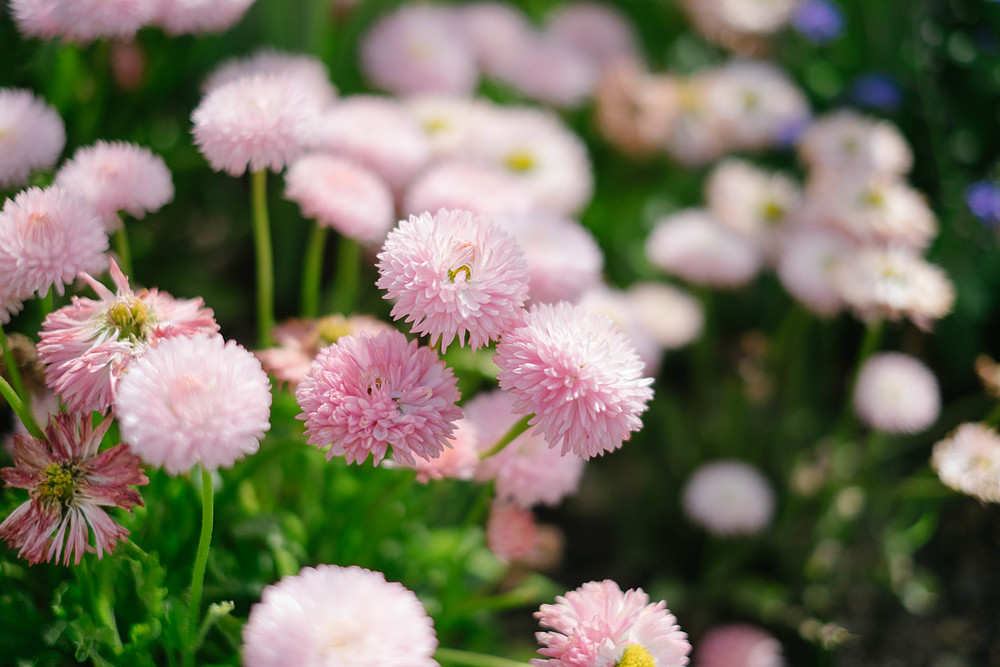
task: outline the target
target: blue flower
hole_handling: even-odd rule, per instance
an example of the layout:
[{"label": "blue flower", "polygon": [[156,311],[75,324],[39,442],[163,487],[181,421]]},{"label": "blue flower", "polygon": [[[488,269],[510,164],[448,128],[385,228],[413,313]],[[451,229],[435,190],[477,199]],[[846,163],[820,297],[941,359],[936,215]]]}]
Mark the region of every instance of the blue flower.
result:
[{"label": "blue flower", "polygon": [[888,74],[875,72],[860,75],[851,86],[850,96],[857,105],[866,108],[886,112],[894,112],[902,105],[903,94],[895,78]]},{"label": "blue flower", "polygon": [[966,204],[972,213],[984,224],[993,227],[1000,221],[1000,187],[990,181],[982,180],[971,184],[965,191]]},{"label": "blue flower", "polygon": [[840,36],[844,30],[845,21],[842,11],[837,4],[826,0],[806,0],[800,4],[793,19],[793,26],[808,39],[813,42],[819,44],[826,43]]}]

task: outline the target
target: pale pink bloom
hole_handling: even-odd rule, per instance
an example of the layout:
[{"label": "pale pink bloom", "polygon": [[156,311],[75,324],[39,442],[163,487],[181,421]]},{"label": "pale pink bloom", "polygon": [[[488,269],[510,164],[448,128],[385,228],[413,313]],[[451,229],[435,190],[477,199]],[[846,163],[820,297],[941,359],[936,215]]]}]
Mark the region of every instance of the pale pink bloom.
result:
[{"label": "pale pink bloom", "polygon": [[529,299],[533,302],[577,301],[584,292],[600,283],[604,260],[603,254],[592,234],[578,222],[567,217],[543,211],[535,211],[496,217],[496,223],[511,234],[523,251],[529,275]]},{"label": "pale pink bloom", "polygon": [[[18,193],[14,199],[7,200],[0,215],[0,302],[7,304],[27,299],[34,293],[46,294],[51,286],[60,295],[64,293],[64,286],[72,282],[79,272],[101,272],[108,264],[103,252],[108,248],[108,238],[99,216],[89,204],[56,185],[43,190],[33,187]],[[0,322],[8,322],[8,312],[0,312]]]},{"label": "pale pink bloom", "polygon": [[895,177],[902,176],[911,169],[913,158],[910,147],[896,126],[887,121],[867,117],[854,110],[842,109],[817,118],[803,133],[798,141],[798,153],[802,162],[815,170],[837,174],[850,174],[856,177],[871,176]]},{"label": "pale pink bloom", "polygon": [[199,463],[207,470],[229,467],[237,460],[255,452],[269,425],[271,400],[270,383],[259,362],[251,353],[233,341],[226,341],[219,335],[174,336],[161,341],[132,363],[118,384],[113,406],[123,439],[148,464],[162,467],[171,475],[187,472]]},{"label": "pale pink bloom", "polygon": [[442,353],[456,338],[461,347],[468,341],[473,350],[494,341],[520,321],[528,291],[528,275],[521,250],[510,236],[487,219],[467,211],[442,209],[433,215],[426,213],[399,222],[399,226],[390,232],[378,257],[379,278],[375,285],[387,291],[384,298],[396,300],[391,312],[392,318],[412,323],[412,332],[429,335],[432,346],[440,343]]},{"label": "pale pink bloom", "polygon": [[534,515],[530,509],[494,500],[487,520],[486,529],[487,548],[503,561],[519,561],[529,558],[535,550],[538,539],[538,528]]},{"label": "pale pink bloom", "polygon": [[[44,39],[49,39],[60,35],[62,31],[62,22],[60,10],[60,6],[64,0],[9,0],[10,13],[15,21],[21,34],[27,37],[38,37]],[[4,154],[0,150],[0,155]]]},{"label": "pale pink bloom", "polygon": [[320,119],[318,145],[323,150],[349,158],[365,166],[383,178],[395,193],[399,194],[431,158],[430,144],[414,115],[401,102],[389,98],[361,95],[342,99],[325,112]]},{"label": "pale pink bloom", "polygon": [[595,64],[586,54],[563,42],[542,36],[537,36],[525,41],[501,78],[525,97],[563,108],[578,108],[593,94],[600,74]]},{"label": "pale pink bloom", "polygon": [[954,286],[942,269],[927,262],[911,249],[903,247],[867,248],[849,255],[838,265],[834,275],[835,284],[839,295],[861,320],[869,322],[881,317],[896,321],[906,317],[922,330],[931,330],[934,321],[950,313],[955,299]]},{"label": "pale pink bloom", "polygon": [[241,19],[255,0],[156,0],[157,10],[152,22],[161,27],[167,32],[174,35],[192,33],[218,32],[228,29]]},{"label": "pale pink bloom", "polygon": [[739,53],[750,54],[761,52],[767,49],[767,38],[789,23],[798,4],[798,0],[755,0],[751,2],[744,0],[682,0],[681,5],[688,13],[696,29],[709,40]]},{"label": "pale pink bloom", "polygon": [[524,183],[532,192],[539,206],[559,214],[570,215],[578,213],[590,200],[593,190],[593,173],[585,144],[552,112],[530,107],[499,108],[481,116],[466,148],[468,157],[506,170]]},{"label": "pale pink bloom", "polygon": [[536,32],[522,11],[507,3],[491,1],[479,1],[460,6],[460,28],[473,49],[482,68],[488,75],[501,78],[515,66],[522,48],[534,37]]},{"label": "pale pink bloom", "polygon": [[623,291],[602,283],[589,289],[580,296],[578,303],[581,307],[609,318],[626,337],[634,348],[643,366],[643,375],[655,376],[659,370],[663,349],[640,324],[639,315],[632,302]]},{"label": "pale pink bloom", "polygon": [[770,522],[774,513],[774,493],[769,482],[758,469],[749,464],[734,460],[721,460],[699,466],[683,488],[682,502],[685,512],[691,520],[700,525],[713,534],[725,536],[752,535],[761,532]]},{"label": "pale pink bloom", "polygon": [[984,502],[1000,502],[1000,437],[994,429],[982,423],[963,423],[945,438],[934,445],[930,461],[931,465],[943,483],[954,490],[974,497]]},{"label": "pale pink bloom", "polygon": [[663,218],[656,223],[646,242],[645,248],[646,256],[653,265],[664,272],[678,276],[690,282],[721,287],[736,287],[747,283],[757,275],[762,263],[761,249],[749,239],[724,226],[705,209],[686,209]]},{"label": "pale pink bloom", "polygon": [[285,197],[299,204],[304,216],[316,219],[317,224],[335,229],[340,234],[367,244],[380,243],[393,225],[395,212],[392,193],[380,178],[365,168],[346,159],[320,153],[312,153],[292,162],[285,176]]},{"label": "pale pink bloom", "polygon": [[625,293],[635,315],[635,326],[640,329],[663,349],[675,349],[689,344],[699,337],[703,329],[704,321],[703,307],[699,301],[683,290],[663,282],[638,282],[630,286]]},{"label": "pale pink bloom", "polygon": [[639,417],[652,397],[651,378],[642,378],[642,363],[628,340],[607,318],[561,301],[555,305],[535,304],[526,315],[523,324],[503,334],[493,361],[501,368],[498,377],[501,389],[510,391],[516,399],[514,410],[519,414],[532,416],[529,423],[542,433],[551,447],[561,447],[562,453],[573,452],[586,459],[617,449],[642,425]]},{"label": "pale pink bloom", "polygon": [[98,141],[91,146],[78,149],[70,160],[64,163],[56,174],[55,183],[91,204],[102,218],[106,230],[113,231],[121,226],[119,212],[123,211],[136,218],[143,218],[147,212],[155,211],[173,199],[174,190],[170,172],[163,160],[147,148],[131,143]]},{"label": "pale pink bloom", "polygon": [[702,166],[715,160],[730,148],[727,139],[726,125],[722,117],[710,102],[710,96],[713,80],[712,71],[704,72],[676,81],[677,110],[670,126],[670,132],[666,142],[666,150],[676,161],[685,166]]},{"label": "pale pink bloom", "polygon": [[256,354],[264,369],[278,381],[279,386],[287,382],[294,388],[307,376],[313,360],[321,349],[347,335],[356,336],[364,332],[372,334],[393,330],[392,326],[371,316],[355,314],[345,317],[338,313],[313,320],[293,319],[278,325],[272,330],[272,336],[278,346],[257,351]]},{"label": "pale pink bloom", "polygon": [[218,329],[212,310],[204,307],[202,299],[179,300],[154,288],[136,293],[130,288],[128,280],[112,260],[110,272],[118,293],[114,293],[85,273],[81,275],[97,293],[100,300],[73,296],[72,303],[49,314],[43,322],[38,347],[39,360],[45,365],[46,385],[57,393],[72,411],[106,411],[113,402],[118,382],[133,362],[161,339],[173,337],[215,333]]},{"label": "pale pink bloom", "polygon": [[58,36],[74,41],[86,42],[105,37],[129,38],[152,19],[156,4],[147,0],[13,0],[14,15],[23,33],[46,38]]},{"label": "pale pink bloom", "polygon": [[683,667],[687,665],[691,646],[664,602],[651,603],[647,594],[640,588],[623,592],[614,581],[587,582],[579,588],[556,598],[556,604],[543,604],[535,615],[544,631],[536,633],[536,638],[542,646],[537,652],[549,659],[532,659],[533,667],[605,667],[654,665],[658,667]]},{"label": "pale pink bloom", "polygon": [[0,189],[27,184],[32,171],[39,169],[49,169],[55,164],[65,144],[65,130],[63,122],[57,111],[27,89],[0,88]]},{"label": "pale pink bloom", "polygon": [[233,176],[240,176],[248,169],[255,172],[267,169],[279,172],[315,141],[315,126],[319,118],[319,108],[310,91],[298,80],[276,74],[257,74],[237,78],[210,90],[192,113],[194,142],[214,170],[226,172]]},{"label": "pale pink bloom", "polygon": [[[498,453],[483,460],[474,474],[479,481],[495,480],[496,499],[501,502],[527,508],[540,504],[555,505],[578,489],[584,468],[584,460],[574,454],[564,454],[549,446],[542,435],[526,432],[518,436]],[[466,417],[477,429],[479,450],[484,452],[495,446],[519,421],[520,415],[514,413],[515,399],[509,392],[493,391],[478,395],[464,406]]]},{"label": "pale pink bloom", "polygon": [[784,173],[765,171],[748,162],[735,158],[729,158],[719,163],[708,176],[705,188],[706,204],[716,219],[728,227],[761,243],[766,251],[773,248],[781,231],[788,225],[791,215],[798,207],[801,196],[800,186]]},{"label": "pale pink bloom", "polygon": [[609,143],[630,154],[641,155],[664,151],[672,134],[675,119],[679,112],[680,97],[679,86],[673,77],[666,75],[653,75],[648,72],[644,63],[636,60],[623,60],[608,66],[603,73],[595,91],[595,109],[596,121],[601,134]]},{"label": "pale pink bloom", "polygon": [[440,95],[418,95],[405,100],[405,105],[417,120],[427,139],[434,158],[447,158],[456,156],[469,139],[470,133],[477,123],[480,114],[488,113],[493,105],[487,99]]},{"label": "pale pink bloom", "polygon": [[[0,526],[0,537],[32,564],[44,561],[62,561],[62,565],[79,564],[85,552],[97,553],[98,559],[111,552],[117,542],[128,535],[130,531],[115,523],[103,508],[114,506],[131,511],[134,506],[143,504],[139,493],[128,485],[143,485],[149,483],[136,457],[124,443],[98,453],[102,438],[112,423],[109,416],[96,427],[92,425],[91,414],[82,414],[61,414],[51,419],[45,429],[46,439],[39,439],[23,434],[15,436],[14,467],[0,469],[0,475],[8,486],[29,490],[31,498],[13,511]],[[92,531],[95,544],[89,544]]]},{"label": "pale pink bloom", "polygon": [[479,462],[477,446],[479,442],[478,429],[467,417],[456,420],[453,440],[445,443],[444,448],[438,457],[429,459],[418,458],[414,460],[412,466],[416,472],[416,480],[425,484],[431,480],[452,479],[469,480],[473,478]]},{"label": "pale pink bloom", "polygon": [[454,375],[433,350],[422,347],[396,330],[372,336],[362,333],[359,337],[347,336],[319,352],[308,375],[299,385],[296,396],[303,413],[297,418],[304,420],[309,443],[322,448],[331,445],[325,457],[344,456],[348,463],[363,463],[370,453],[376,466],[384,457],[391,444],[395,460],[413,465],[415,457],[428,459],[439,456],[454,432],[456,420],[462,416],[462,411],[456,404],[460,396]]},{"label": "pale pink bloom", "polygon": [[491,218],[507,214],[514,214],[536,209],[535,196],[523,181],[505,170],[495,166],[458,159],[447,159],[431,166],[412,182],[406,193],[403,205],[404,214],[416,215],[441,209],[461,209]]},{"label": "pale pink bloom", "polygon": [[432,621],[416,595],[399,583],[387,581],[382,573],[353,566],[321,565],[303,568],[298,575],[285,577],[264,589],[260,602],[251,607],[248,620],[242,630],[244,664],[249,667],[438,667],[432,657],[438,645]]},{"label": "pale pink bloom", "polygon": [[781,667],[785,664],[782,655],[782,647],[779,641],[761,628],[746,624],[731,624],[712,627],[696,645],[694,667]]},{"label": "pale pink bloom", "polygon": [[361,45],[360,61],[363,72],[376,86],[398,95],[408,95],[420,93],[439,93],[457,95],[469,95],[476,89],[479,76],[475,52],[460,30],[460,14],[450,6],[422,5],[404,5],[379,19],[363,39]]},{"label": "pale pink bloom", "polygon": [[630,22],[612,5],[586,2],[566,3],[558,7],[548,20],[545,29],[546,34],[553,39],[571,46],[589,57],[601,69],[623,59],[632,59],[640,57],[636,36]]},{"label": "pale pink bloom", "polygon": [[787,236],[781,245],[776,270],[779,280],[786,291],[810,310],[820,315],[830,316],[842,309],[843,301],[835,281],[838,266],[855,249],[855,245],[834,231],[813,227],[805,227]]},{"label": "pale pink bloom", "polygon": [[933,425],[940,413],[940,392],[937,380],[932,371],[916,358],[902,353],[889,352],[872,355],[859,370],[854,389],[853,408],[863,422],[874,429],[892,434],[921,432]]},{"label": "pale pink bloom", "polygon": [[264,47],[247,56],[227,60],[214,70],[202,85],[206,95],[215,89],[239,79],[260,75],[271,75],[295,84],[299,91],[310,99],[310,103],[323,110],[335,102],[337,95],[337,90],[330,80],[326,66],[317,58],[309,55],[283,52]]}]

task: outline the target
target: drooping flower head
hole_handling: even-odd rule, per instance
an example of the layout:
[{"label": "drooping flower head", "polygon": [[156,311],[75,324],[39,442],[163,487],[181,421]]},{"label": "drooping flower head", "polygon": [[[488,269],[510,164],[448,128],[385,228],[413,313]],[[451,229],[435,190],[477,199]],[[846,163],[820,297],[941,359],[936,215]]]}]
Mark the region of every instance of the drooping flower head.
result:
[{"label": "drooping flower head", "polygon": [[439,456],[463,412],[456,404],[460,396],[454,374],[431,349],[417,346],[417,341],[408,341],[402,333],[394,330],[373,336],[363,333],[359,337],[346,336],[321,351],[314,360],[308,376],[298,387],[296,397],[303,412],[298,418],[305,421],[308,443],[322,448],[331,445],[326,457],[344,456],[349,463],[362,463],[371,453],[375,466],[384,458],[390,444],[395,458],[412,465],[415,457],[427,459]]},{"label": "drooping flower head", "polygon": [[38,351],[40,361],[45,364],[46,385],[59,395],[71,410],[105,412],[112,403],[118,382],[133,361],[163,338],[216,333],[218,329],[212,310],[204,307],[202,299],[179,300],[154,288],[135,293],[116,263],[112,259],[110,272],[117,289],[116,294],[87,274],[81,275],[99,295],[99,300],[73,296],[71,304],[49,314],[43,322]]},{"label": "drooping flower head", "polygon": [[633,432],[641,428],[640,415],[652,397],[651,378],[642,378],[643,366],[631,344],[608,318],[564,302],[554,305],[537,303],[527,313],[523,324],[504,334],[493,361],[501,368],[498,377],[501,389],[510,391],[516,399],[514,410],[521,415],[534,415],[529,422],[541,432],[551,447],[560,447],[563,454],[572,451],[586,459],[617,449]]},{"label": "drooping flower head", "polygon": [[782,648],[780,642],[764,630],[756,626],[742,623],[716,626],[709,630],[695,646],[695,654],[694,667],[783,667]]},{"label": "drooping flower head", "polygon": [[686,635],[680,628],[663,601],[650,603],[648,595],[640,588],[623,592],[613,580],[587,582],[579,588],[556,598],[556,604],[542,604],[535,616],[546,631],[535,634],[542,647],[537,652],[549,659],[532,659],[533,667],[683,667],[688,664],[688,654],[691,648]]},{"label": "drooping flower head", "polygon": [[401,584],[387,581],[382,573],[353,566],[320,565],[303,568],[298,575],[288,576],[264,589],[260,603],[253,605],[243,632],[243,657],[246,667],[283,667],[289,665],[308,667],[438,667],[432,656],[438,646],[432,621],[417,597]]},{"label": "drooping flower head", "polygon": [[200,463],[207,471],[230,466],[237,460],[257,451],[260,441],[269,427],[271,397],[270,384],[258,360],[248,351],[233,341],[224,341],[220,335],[175,336],[162,341],[133,363],[118,385],[113,408],[119,421],[122,439],[148,464],[162,467],[171,475],[182,473]]},{"label": "drooping flower head", "polygon": [[750,535],[760,532],[771,520],[774,510],[774,493],[768,481],[758,469],[744,462],[732,460],[722,460],[706,464],[698,468],[685,485],[682,500],[685,511],[690,518],[712,533],[719,535]]},{"label": "drooping flower head", "polygon": [[859,370],[854,392],[853,407],[860,418],[871,427],[887,433],[918,433],[930,427],[940,414],[940,392],[937,380],[932,371],[916,358],[902,353],[888,352],[871,356]]},{"label": "drooping flower head", "polygon": [[65,130],[63,122],[57,111],[27,89],[0,88],[0,188],[23,185],[27,183],[32,170],[52,168],[65,145]]},{"label": "drooping flower head", "polygon": [[[143,504],[139,493],[129,486],[148,484],[148,480],[140,467],[138,457],[123,443],[99,453],[100,442],[112,423],[109,416],[95,428],[89,413],[63,414],[52,417],[45,430],[46,440],[23,434],[15,436],[14,467],[0,469],[0,475],[8,486],[29,490],[31,498],[16,509],[0,524],[0,537],[32,564],[44,561],[62,561],[62,565],[78,564],[85,552],[96,552],[99,558],[112,550],[117,541],[127,536],[129,531],[114,522],[103,508],[116,506],[131,511],[133,506]],[[89,544],[93,532],[94,544]]]},{"label": "drooping flower head", "polygon": [[943,483],[954,490],[974,497],[984,502],[1000,503],[1000,437],[994,429],[982,423],[963,423],[944,439],[935,444],[931,458],[931,465]]},{"label": "drooping flower head", "polygon": [[391,316],[413,323],[412,332],[429,335],[432,344],[439,342],[443,353],[455,338],[463,347],[467,338],[473,350],[495,340],[520,321],[528,291],[528,274],[521,250],[513,239],[487,219],[467,211],[442,209],[435,214],[426,213],[401,221],[398,227],[390,232],[378,257],[379,278],[375,285],[386,291],[385,299],[396,299]]}]

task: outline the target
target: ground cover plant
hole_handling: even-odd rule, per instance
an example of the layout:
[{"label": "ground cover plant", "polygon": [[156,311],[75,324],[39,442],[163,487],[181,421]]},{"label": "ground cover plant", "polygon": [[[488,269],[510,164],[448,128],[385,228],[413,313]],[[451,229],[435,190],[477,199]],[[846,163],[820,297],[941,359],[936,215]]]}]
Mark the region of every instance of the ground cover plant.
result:
[{"label": "ground cover plant", "polygon": [[351,0],[10,0],[0,6],[0,390],[6,407],[0,473],[0,663],[16,665],[297,665],[606,667],[999,664],[1000,446],[997,222],[1000,218],[1000,5],[982,0],[923,0],[903,6],[847,0],[701,0],[404,2]]}]

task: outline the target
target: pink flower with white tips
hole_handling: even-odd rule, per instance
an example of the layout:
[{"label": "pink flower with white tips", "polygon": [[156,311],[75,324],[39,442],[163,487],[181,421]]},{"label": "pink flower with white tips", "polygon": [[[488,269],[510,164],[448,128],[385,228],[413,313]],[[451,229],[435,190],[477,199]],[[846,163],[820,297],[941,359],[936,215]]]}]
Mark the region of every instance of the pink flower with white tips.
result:
[{"label": "pink flower with white tips", "polygon": [[118,291],[114,293],[87,274],[81,275],[99,295],[99,300],[73,296],[71,304],[49,314],[43,322],[38,351],[40,361],[45,364],[46,383],[73,411],[106,411],[113,401],[118,381],[132,362],[158,341],[165,338],[215,333],[219,329],[211,309],[204,307],[202,299],[179,300],[154,288],[136,293],[130,287],[128,279],[112,260],[110,273]]},{"label": "pink flower with white tips", "polygon": [[[20,434],[15,437],[14,467],[0,469],[0,475],[9,486],[29,490],[31,498],[12,512],[0,526],[0,537],[31,563],[62,560],[62,565],[78,564],[85,552],[96,552],[99,558],[112,550],[117,541],[127,536],[130,532],[113,521],[103,508],[115,506],[131,511],[133,506],[143,504],[139,493],[129,486],[147,484],[148,480],[140,467],[138,458],[123,443],[98,453],[102,438],[112,423],[110,416],[94,428],[89,414],[61,414],[51,419],[45,430],[47,440]],[[94,535],[94,546],[90,544],[89,533]]]}]

